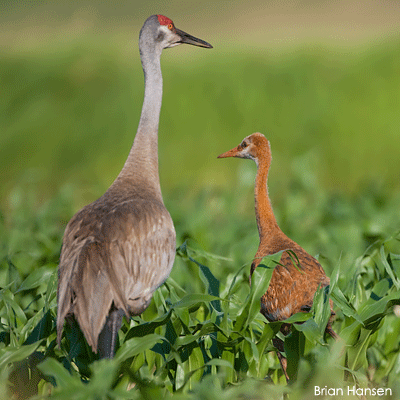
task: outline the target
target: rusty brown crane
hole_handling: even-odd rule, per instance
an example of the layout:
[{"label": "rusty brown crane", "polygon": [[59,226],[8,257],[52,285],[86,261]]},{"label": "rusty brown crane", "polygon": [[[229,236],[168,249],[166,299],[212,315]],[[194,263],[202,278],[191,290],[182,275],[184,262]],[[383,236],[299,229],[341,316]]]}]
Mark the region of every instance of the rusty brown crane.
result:
[{"label": "rusty brown crane", "polygon": [[104,195],[78,212],[68,223],[64,235],[59,268],[57,330],[57,340],[60,345],[64,321],[67,316],[74,315],[88,343],[95,352],[99,351],[100,356],[109,358],[114,356],[117,335],[122,323],[122,316],[138,315],[148,307],[154,292],[169,276],[175,257],[175,231],[172,219],[164,205],[160,187],[158,164],[158,128],[162,97],[162,78],[160,60],[162,50],[184,43],[207,48],[211,45],[176,28],[170,19],[161,15],[153,15],[146,20],[140,32],[139,48],[145,79],[144,100],[138,130],[126,162],[119,175]]},{"label": "rusty brown crane", "polygon": [[[282,232],[278,225],[274,215],[268,193],[267,180],[272,158],[269,141],[260,133],[254,133],[247,137],[236,147],[218,156],[218,158],[235,157],[253,159],[257,166],[257,171],[255,185],[255,211],[260,240],[259,246],[251,266],[250,277],[261,261],[263,257],[285,250],[292,250],[298,259],[300,267],[293,265],[293,257],[287,252],[283,252],[279,263],[274,269],[268,289],[261,299],[261,313],[270,321],[277,321],[286,319],[296,313],[310,310],[314,295],[318,288],[328,286],[330,281],[318,261],[310,255],[301,247]],[[287,380],[286,365],[286,359],[278,351],[278,355]],[[331,327],[331,320],[325,330],[334,338],[338,337]],[[273,342],[279,350],[283,351],[282,342],[278,339]],[[290,327],[285,323],[282,327],[282,332],[288,334]],[[331,301],[331,314],[334,315]]]}]

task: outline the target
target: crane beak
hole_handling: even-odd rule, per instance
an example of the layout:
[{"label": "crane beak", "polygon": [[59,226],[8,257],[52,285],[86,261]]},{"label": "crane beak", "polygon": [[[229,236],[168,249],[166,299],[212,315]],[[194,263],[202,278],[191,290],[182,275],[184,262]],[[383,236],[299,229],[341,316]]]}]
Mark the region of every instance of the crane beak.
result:
[{"label": "crane beak", "polygon": [[184,43],[201,47],[208,48],[213,48],[213,46],[205,41],[204,41],[189,34],[179,29],[175,28],[175,32],[180,38],[181,39],[177,42],[180,43]]},{"label": "crane beak", "polygon": [[220,154],[217,158],[221,158],[236,157],[240,157],[239,155],[240,151],[239,151],[238,147],[236,147],[224,153]]}]

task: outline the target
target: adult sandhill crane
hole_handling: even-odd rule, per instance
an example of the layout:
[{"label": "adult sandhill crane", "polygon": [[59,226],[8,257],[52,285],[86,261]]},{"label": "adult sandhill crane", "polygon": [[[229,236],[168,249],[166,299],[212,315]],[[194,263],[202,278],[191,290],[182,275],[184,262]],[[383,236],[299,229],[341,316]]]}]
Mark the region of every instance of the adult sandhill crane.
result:
[{"label": "adult sandhill crane", "polygon": [[[318,288],[328,286],[330,281],[318,261],[310,255],[301,247],[282,232],[278,225],[274,215],[268,193],[267,180],[272,157],[269,142],[262,133],[254,133],[247,137],[236,147],[218,156],[218,158],[235,157],[253,159],[257,166],[257,171],[255,183],[255,211],[260,240],[259,246],[251,266],[250,278],[255,269],[260,263],[263,257],[285,250],[290,250],[294,252],[299,262],[289,252],[283,252],[279,263],[274,269],[268,289],[261,299],[261,313],[270,321],[277,321],[286,319],[296,313],[310,310],[314,295]],[[286,359],[277,351],[278,356],[287,379],[289,379],[286,370]],[[331,320],[326,326],[326,332],[336,339],[338,337],[331,327]],[[279,350],[283,351],[283,343],[278,339],[273,342]],[[283,324],[281,331],[286,335],[290,330],[288,324]],[[330,302],[332,316],[334,315],[332,302]],[[300,265],[293,265],[293,259]]]},{"label": "adult sandhill crane", "polygon": [[185,43],[206,48],[213,48],[210,44],[179,30],[169,18],[161,15],[152,15],[145,22],[140,32],[139,47],[145,81],[144,100],[139,124],[133,145],[124,166],[116,179],[104,195],[78,212],[68,223],[64,235],[59,268],[57,330],[57,339],[60,344],[64,320],[69,315],[74,315],[89,345],[104,358],[111,358],[114,354],[117,334],[122,322],[122,316],[138,315],[148,307],[153,293],[167,278],[172,268],[175,256],[176,237],[173,222],[163,202],[160,186],[158,164],[158,128],[162,97],[162,80],[160,57],[163,49]]}]

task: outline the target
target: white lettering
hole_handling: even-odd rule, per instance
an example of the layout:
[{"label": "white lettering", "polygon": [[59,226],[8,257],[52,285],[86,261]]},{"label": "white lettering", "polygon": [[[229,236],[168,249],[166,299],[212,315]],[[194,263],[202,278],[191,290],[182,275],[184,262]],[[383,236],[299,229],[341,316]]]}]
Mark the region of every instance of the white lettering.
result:
[{"label": "white lettering", "polygon": [[392,389],[390,388],[356,388],[356,386],[352,386],[352,387],[348,386],[347,389],[347,393],[349,397],[350,395],[362,397],[369,396],[383,396],[385,395],[392,396]]},{"label": "white lettering", "polygon": [[322,388],[318,386],[314,386],[314,395],[317,396],[339,396],[339,395],[343,396],[344,394],[344,392],[342,388],[329,388],[326,386]]},{"label": "white lettering", "polygon": [[[365,389],[360,388],[358,389],[361,389],[362,393],[363,396],[364,394],[364,396],[368,394],[371,395],[377,395],[375,394],[376,393],[372,394],[371,389],[372,388],[363,388]],[[375,389],[372,390],[375,391]]]},{"label": "white lettering", "polygon": [[349,385],[348,388],[348,395],[352,394],[354,397],[356,390],[355,384],[351,389]]},{"label": "white lettering", "polygon": [[[355,385],[351,387],[349,385],[347,388],[347,395],[357,396],[361,397],[370,396],[383,396],[385,395],[392,396],[392,389],[388,388],[357,388]],[[337,396],[344,396],[344,391],[342,388],[338,388],[314,386],[314,396],[328,396],[332,397]]]}]

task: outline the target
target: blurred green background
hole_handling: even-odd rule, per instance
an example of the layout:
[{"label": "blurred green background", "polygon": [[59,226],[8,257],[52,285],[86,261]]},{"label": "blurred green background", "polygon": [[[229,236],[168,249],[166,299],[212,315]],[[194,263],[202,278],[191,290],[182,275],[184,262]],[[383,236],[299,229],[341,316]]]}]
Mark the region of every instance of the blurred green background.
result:
[{"label": "blurred green background", "polygon": [[[4,215],[29,200],[33,208],[66,193],[70,205],[58,225],[61,230],[73,213],[102,194],[120,171],[131,146],[136,131],[143,98],[143,77],[138,50],[138,33],[145,19],[151,14],[162,13],[172,18],[178,27],[213,44],[214,49],[209,50],[188,46],[166,50],[162,56],[164,92],[159,133],[160,175],[164,198],[178,229],[178,244],[187,237],[194,237],[205,248],[226,256],[228,251],[215,245],[228,225],[240,220],[243,228],[231,236],[224,234],[227,247],[252,232],[248,258],[254,253],[257,243],[253,205],[254,163],[238,160],[217,160],[217,155],[237,145],[241,139],[255,131],[263,132],[271,142],[273,161],[269,182],[270,192],[278,219],[286,232],[298,240],[302,231],[308,236],[307,222],[296,226],[285,215],[312,215],[325,193],[349,196],[361,209],[372,189],[375,202],[391,202],[391,211],[383,224],[389,233],[398,226],[400,151],[400,45],[399,27],[400,5],[398,1],[295,1],[146,1],[13,1],[1,2],[0,24],[0,207]],[[314,194],[313,201],[295,197],[299,182]],[[328,204],[328,213],[343,212]],[[35,193],[32,200],[26,198],[30,190]]]},{"label": "blurred green background", "polygon": [[0,186],[3,206],[7,201],[7,193],[21,179],[36,180],[45,196],[52,195],[64,182],[79,183],[95,197],[108,187],[123,165],[136,131],[143,95],[143,76],[138,55],[137,38],[142,22],[152,13],[165,13],[181,28],[214,44],[213,51],[185,46],[163,52],[164,95],[160,127],[161,180],[164,192],[183,186],[192,191],[202,186],[225,185],[228,190],[248,167],[239,162],[216,160],[218,154],[234,146],[245,136],[259,130],[270,139],[274,158],[270,182],[274,193],[287,183],[293,159],[311,152],[321,186],[353,192],[365,181],[378,180],[394,190],[399,189],[400,117],[400,40],[397,19],[400,15],[398,2],[355,1],[351,2],[307,1],[298,2],[180,1],[127,1],[105,2],[92,0],[71,2],[51,1],[2,1],[0,72],[2,96],[0,102]]}]

